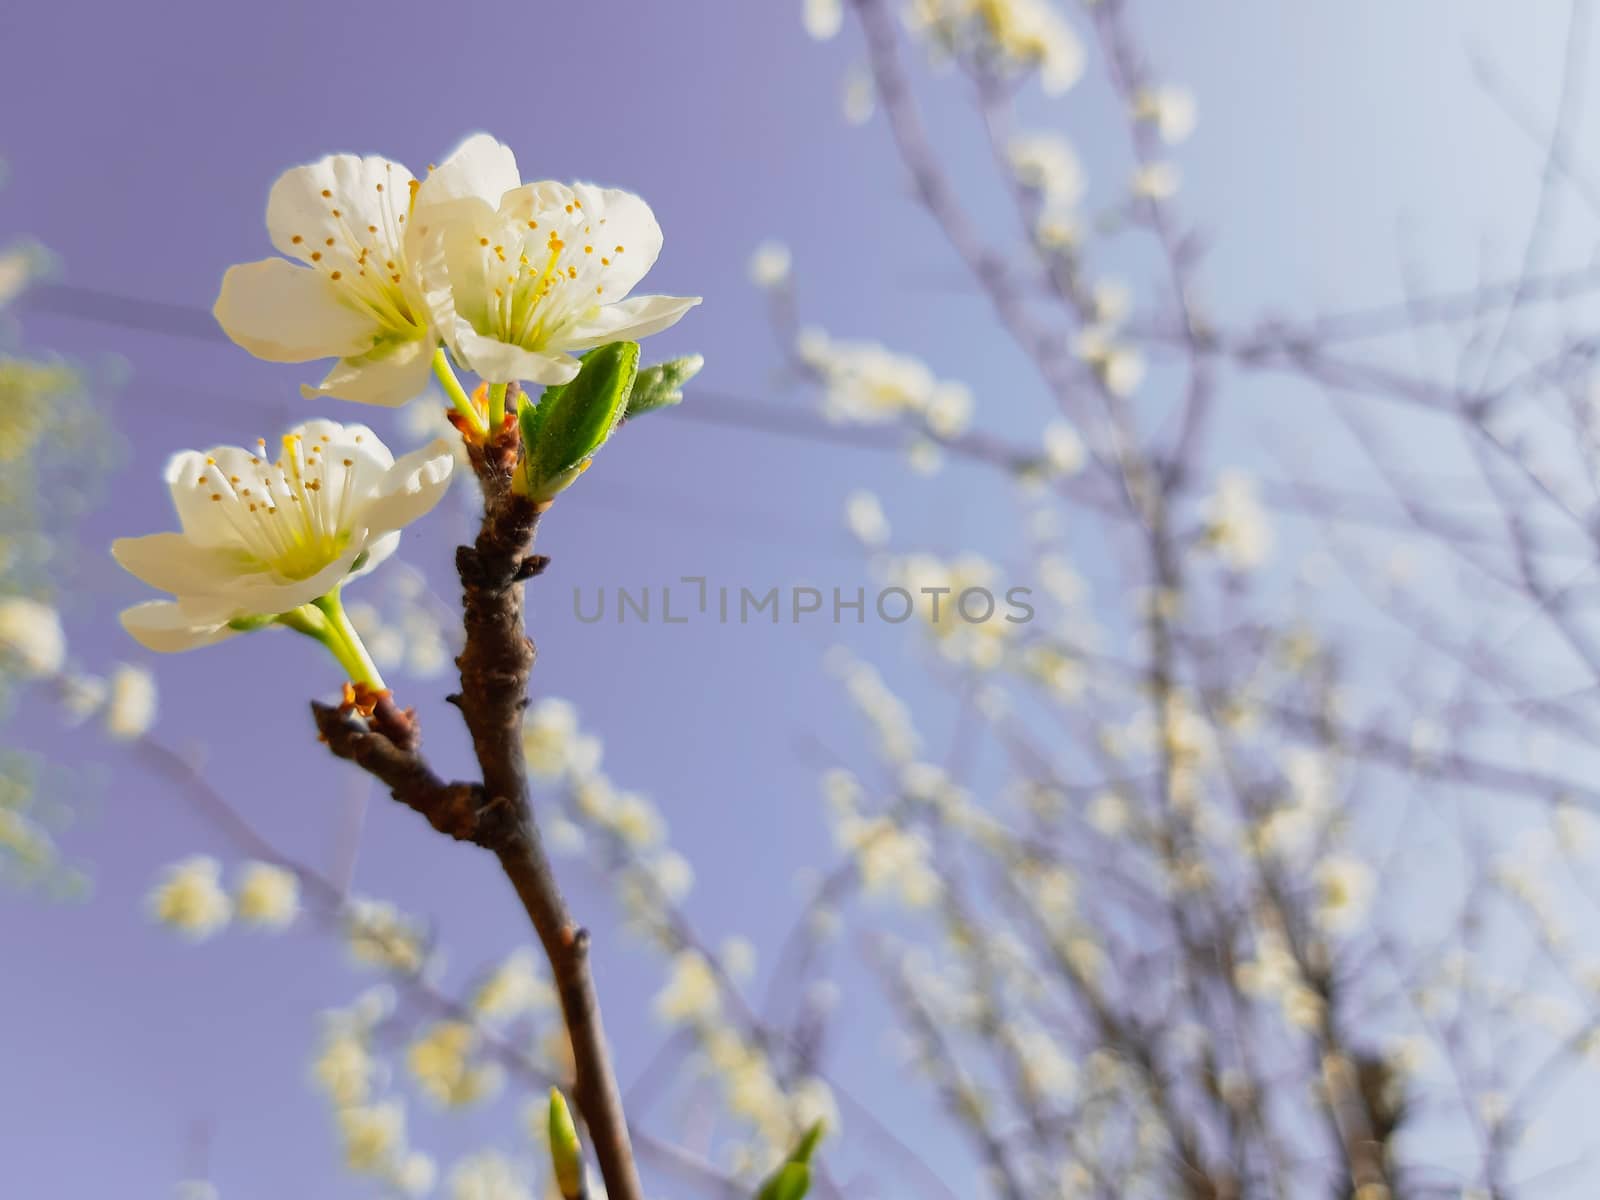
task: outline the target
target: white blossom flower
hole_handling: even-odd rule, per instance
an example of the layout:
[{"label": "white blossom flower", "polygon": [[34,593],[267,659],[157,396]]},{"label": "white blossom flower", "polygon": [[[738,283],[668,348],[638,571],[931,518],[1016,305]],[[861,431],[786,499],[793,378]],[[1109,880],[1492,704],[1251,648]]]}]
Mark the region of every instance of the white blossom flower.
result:
[{"label": "white blossom flower", "polygon": [[386,1101],[378,1104],[344,1107],[338,1114],[338,1123],[347,1166],[354,1171],[365,1173],[379,1173],[389,1168],[395,1157],[406,1144],[406,1117],[404,1108],[399,1101]]},{"label": "white blossom flower", "polygon": [[157,711],[157,688],[153,674],[144,668],[126,664],[118,664],[109,676],[107,697],[103,717],[108,734],[115,740],[130,741],[142,737],[154,723]]},{"label": "white blossom flower", "polygon": [[818,41],[828,40],[837,35],[842,27],[843,17],[843,7],[842,0],[803,0],[803,24],[808,35]]},{"label": "white blossom flower", "polygon": [[392,1170],[392,1183],[403,1195],[417,1197],[423,1196],[432,1191],[437,1179],[438,1171],[434,1160],[425,1153],[413,1150],[408,1152]]},{"label": "white blossom flower", "polygon": [[846,524],[852,534],[867,548],[876,548],[886,544],[890,535],[890,526],[880,501],[874,493],[864,490],[855,490],[847,497],[845,513]]},{"label": "white blossom flower", "polygon": [[408,974],[420,971],[427,960],[422,930],[415,923],[392,904],[384,901],[358,898],[349,903],[344,930],[349,951],[353,959],[359,963]]},{"label": "white blossom flower", "polygon": [[232,904],[221,884],[221,866],[216,859],[206,856],[192,856],[169,867],[147,901],[151,917],[196,941],[205,940],[223,928],[232,917]]},{"label": "white blossom flower", "polygon": [[910,414],[919,415],[938,437],[958,436],[969,422],[973,406],[971,392],[962,384],[938,379],[926,364],[873,343],[835,340],[819,329],[807,329],[797,338],[796,353],[824,387],[823,414],[827,420],[838,422],[882,423]]},{"label": "white blossom flower", "polygon": [[57,682],[59,700],[69,724],[80,724],[101,710],[109,695],[109,683],[105,678],[94,675],[77,673],[60,676]]},{"label": "white blossom flower", "polygon": [[1076,34],[1050,0],[913,0],[908,17],[912,30],[930,36],[945,50],[961,43],[970,29],[984,37],[991,52],[998,54],[1009,68],[1019,72],[1037,69],[1044,92],[1058,96],[1072,87],[1081,77],[1085,62],[1085,51]]},{"label": "white blossom flower", "polygon": [[538,966],[538,962],[531,950],[521,949],[512,953],[480,986],[471,1001],[472,1010],[484,1021],[507,1021],[532,1012],[551,1009],[557,1004],[557,998],[553,987]]},{"label": "white blossom flower", "polygon": [[1239,472],[1227,471],[1220,474],[1207,507],[1207,539],[1224,561],[1235,570],[1245,571],[1260,566],[1271,552],[1272,531],[1257,497],[1253,481]]},{"label": "white blossom flower", "polygon": [[449,1200],[534,1200],[535,1193],[530,1187],[522,1171],[506,1157],[493,1151],[483,1151],[464,1158],[451,1169],[446,1181]]},{"label": "white blossom flower", "polygon": [[58,615],[53,607],[18,595],[0,599],[0,665],[15,670],[25,677],[36,678],[57,673],[65,660],[66,642]]},{"label": "white blossom flower", "polygon": [[1374,890],[1373,872],[1364,862],[1349,856],[1337,856],[1326,859],[1318,865],[1314,878],[1316,893],[1316,915],[1322,927],[1333,933],[1348,933],[1357,928],[1367,913]]},{"label": "white blossom flower", "polygon": [[274,246],[284,256],[234,266],[226,272],[213,314],[230,338],[259,358],[295,364],[330,357],[339,360],[318,388],[302,387],[303,393],[388,405],[401,405],[425,390],[437,344],[415,269],[415,240],[407,226],[415,181],[408,168],[383,158],[338,154],[284,172],[270,190],[265,221]]},{"label": "white blossom flower", "polygon": [[253,862],[246,865],[240,873],[236,889],[235,900],[237,915],[242,922],[272,931],[282,930],[292,924],[299,912],[299,882],[294,872],[269,863]]},{"label": "white blossom flower", "polygon": [[749,277],[757,287],[770,290],[784,285],[790,278],[792,267],[792,254],[788,247],[780,242],[768,240],[761,243],[752,254],[749,264]]},{"label": "white blossom flower", "polygon": [[1058,135],[1047,133],[1017,135],[1007,145],[1007,156],[1013,172],[1020,183],[1039,192],[1047,204],[1057,209],[1070,209],[1082,199],[1085,187],[1084,174],[1078,157],[1069,143]]},{"label": "white blossom flower", "polygon": [[1113,342],[1102,327],[1090,327],[1081,333],[1075,343],[1074,351],[1094,368],[1104,387],[1111,395],[1121,398],[1131,396],[1143,381],[1145,370],[1143,358],[1136,349]]},{"label": "white blossom flower", "polygon": [[524,718],[523,733],[524,752],[530,771],[538,778],[548,780],[558,778],[569,769],[573,745],[580,737],[577,710],[569,701],[555,697],[547,697],[531,707]]},{"label": "white blossom flower", "polygon": [[657,1017],[667,1024],[693,1024],[715,1020],[721,1009],[721,995],[716,977],[710,965],[698,951],[684,949],[673,960],[666,984],[654,1000]]},{"label": "white blossom flower", "polygon": [[413,212],[420,275],[433,323],[457,361],[490,382],[565,383],[576,375],[580,364],[571,354],[619,340],[636,340],[675,324],[700,298],[628,295],[655,262],[662,245],[662,233],[648,205],[632,193],[580,183],[522,182],[512,150],[486,134],[469,139],[419,186]]},{"label": "white blossom flower", "polygon": [[1093,285],[1092,298],[1095,321],[1103,326],[1116,326],[1126,319],[1132,304],[1132,292],[1126,283],[1117,279],[1103,279]]},{"label": "white blossom flower", "polygon": [[442,439],[397,461],[368,428],[319,420],[300,425],[283,438],[281,456],[270,462],[264,440],[254,452],[234,446],[178,453],[164,472],[183,531],[116,540],[111,549],[119,564],[146,583],[174,594],[176,600],[147,602],[123,611],[122,625],[146,648],[166,653],[214,643],[236,632],[231,622],[288,613],[335,590],[349,578],[368,572],[394,552],[401,528],[428,512],[445,493],[455,459]]},{"label": "white blossom flower", "polygon": [[1178,192],[1180,181],[1179,172],[1173,164],[1161,160],[1144,164],[1137,168],[1130,183],[1130,190],[1135,197],[1156,201],[1168,199]]},{"label": "white blossom flower", "polygon": [[1134,108],[1135,116],[1156,126],[1158,134],[1165,143],[1172,145],[1185,141],[1192,133],[1197,122],[1196,102],[1192,93],[1182,88],[1169,85],[1143,90],[1135,97]]},{"label": "white blossom flower", "polygon": [[675,903],[687,896],[694,884],[694,870],[688,859],[675,851],[665,850],[652,857],[646,865],[659,893],[669,901]]},{"label": "white blossom flower", "polygon": [[407,1066],[418,1086],[427,1097],[442,1108],[463,1108],[494,1095],[503,1083],[503,1071],[497,1063],[473,1061],[481,1037],[474,1025],[461,1021],[442,1021],[436,1023],[408,1047],[406,1058]]},{"label": "white blossom flower", "polygon": [[757,964],[757,952],[755,947],[748,939],[741,936],[730,936],[722,942],[719,953],[719,957],[725,971],[732,978],[742,982],[747,981],[754,975]]},{"label": "white blossom flower", "polygon": [[870,120],[876,110],[877,98],[876,83],[870,69],[857,63],[847,71],[842,84],[841,104],[843,115],[850,125],[864,125]]},{"label": "white blossom flower", "polygon": [[0,310],[4,309],[25,290],[37,272],[37,253],[27,246],[17,246],[0,253]]},{"label": "white blossom flower", "polygon": [[1043,447],[1050,466],[1058,473],[1065,476],[1075,475],[1082,470],[1087,460],[1087,451],[1075,427],[1064,421],[1056,421],[1047,426],[1043,434]]}]

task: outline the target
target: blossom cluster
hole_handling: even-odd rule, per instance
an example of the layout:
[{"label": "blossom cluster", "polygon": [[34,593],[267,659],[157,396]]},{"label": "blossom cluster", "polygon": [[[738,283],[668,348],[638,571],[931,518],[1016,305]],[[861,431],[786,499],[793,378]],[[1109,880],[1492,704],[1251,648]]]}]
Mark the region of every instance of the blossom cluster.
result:
[{"label": "blossom cluster", "polygon": [[[661,252],[662,234],[648,206],[631,192],[523,179],[509,147],[477,134],[421,179],[384,157],[336,155],[285,172],[271,188],[265,217],[278,257],[232,267],[223,280],[214,315],[235,343],[272,361],[338,360],[322,382],[303,393],[395,406],[415,398],[436,375],[455,406],[455,429],[398,460],[366,426],[313,419],[292,429],[279,443],[183,452],[169,460],[165,477],[182,531],[117,540],[112,551],[123,568],[173,598],[136,605],[123,613],[123,626],[148,649],[165,652],[204,646],[268,626],[286,627],[324,643],[355,684],[383,690],[379,661],[432,675],[448,661],[447,641],[413,585],[399,596],[398,624],[389,626],[373,604],[346,612],[339,593],[346,583],[375,569],[395,552],[401,530],[437,505],[464,455],[464,442],[502,438],[509,422],[522,428],[518,488],[541,507],[574,480],[623,413],[617,408],[596,441],[587,422],[544,420],[553,404],[506,409],[510,384],[568,385],[579,375],[585,350],[627,384],[611,401],[627,403],[637,361],[636,339],[672,325],[699,300],[631,294]],[[676,386],[698,369],[698,358],[660,368],[649,406],[675,403]],[[470,398],[451,368],[452,359],[485,381]],[[534,431],[547,426],[550,438],[533,445]]]},{"label": "blossom cluster", "polygon": [[795,347],[800,362],[811,372],[823,391],[823,416],[834,422],[876,424],[911,418],[937,438],[957,437],[969,424],[973,407],[972,393],[965,385],[938,379],[927,365],[912,357],[899,355],[875,343],[836,340],[817,328],[801,332]]}]

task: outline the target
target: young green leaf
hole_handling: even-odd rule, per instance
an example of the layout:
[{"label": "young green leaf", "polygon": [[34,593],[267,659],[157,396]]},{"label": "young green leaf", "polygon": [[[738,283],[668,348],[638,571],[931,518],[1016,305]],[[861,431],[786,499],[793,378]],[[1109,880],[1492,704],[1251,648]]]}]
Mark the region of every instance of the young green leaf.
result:
[{"label": "young green leaf", "polygon": [[763,1184],[755,1200],[802,1200],[809,1192],[811,1176],[810,1160],[824,1133],[824,1123],[818,1120],[808,1130],[786,1160]]},{"label": "young green leaf", "polygon": [[569,383],[547,389],[537,405],[522,406],[518,415],[524,443],[523,458],[515,489],[539,503],[546,503],[571,484],[613,433],[625,410],[637,376],[639,348],[636,342],[617,342],[595,349],[585,356],[579,374]]},{"label": "young green leaf", "polygon": [[581,1147],[572,1117],[563,1095],[557,1088],[551,1088],[548,1116],[549,1141],[555,1178],[563,1200],[582,1200],[586,1189]]},{"label": "young green leaf", "polygon": [[680,403],[683,398],[682,387],[703,368],[704,358],[700,355],[691,355],[640,369],[623,418],[632,419],[650,412]]}]

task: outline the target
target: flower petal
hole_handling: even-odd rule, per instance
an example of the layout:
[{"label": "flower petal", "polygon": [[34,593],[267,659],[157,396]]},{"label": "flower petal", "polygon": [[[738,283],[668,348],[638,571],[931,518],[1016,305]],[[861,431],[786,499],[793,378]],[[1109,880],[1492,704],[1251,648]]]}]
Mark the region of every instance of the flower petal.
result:
[{"label": "flower petal", "polygon": [[496,208],[504,194],[520,186],[521,180],[514,154],[511,149],[489,135],[480,133],[467,138],[441,165],[429,172],[419,188],[415,208],[420,211],[435,204],[465,197],[477,197]]},{"label": "flower petal", "polygon": [[479,334],[463,321],[458,320],[454,329],[453,346],[462,364],[488,382],[496,383],[518,381],[546,385],[566,383],[576,376],[581,366],[577,360],[563,354],[529,350]]},{"label": "flower petal", "polygon": [[440,438],[399,460],[388,474],[378,494],[361,514],[370,536],[398,530],[429,512],[447,492],[455,461],[453,448],[447,440]]},{"label": "flower petal", "polygon": [[369,246],[384,261],[395,257],[402,247],[413,176],[407,168],[382,157],[336,154],[283,172],[269,192],[266,220],[274,246],[283,254],[326,269],[355,270],[361,249]]},{"label": "flower petal", "polygon": [[352,540],[349,547],[314,574],[304,579],[287,579],[269,570],[235,576],[225,592],[178,594],[178,604],[184,615],[198,623],[223,623],[240,617],[271,616],[290,611],[329,593],[346,579],[358,558],[369,549],[365,536]]},{"label": "flower petal", "polygon": [[434,347],[431,341],[413,340],[383,346],[366,355],[341,359],[318,386],[302,385],[301,392],[306,399],[325,396],[392,407],[403,405],[427,389]]},{"label": "flower petal", "polygon": [[604,189],[579,182],[571,189],[582,205],[582,211],[596,226],[597,254],[610,260],[603,275],[606,297],[618,301],[629,294],[657,261],[663,244],[663,234],[653,212],[641,197],[622,189]]},{"label": "flower petal", "polygon": [[380,329],[372,318],[342,303],[337,288],[326,275],[276,258],[233,266],[226,273],[212,314],[230,339],[258,357],[275,362],[302,362],[319,358],[360,354],[369,349]]},{"label": "flower petal", "polygon": [[243,549],[244,543],[236,527],[232,524],[225,500],[229,493],[220,486],[224,480],[253,473],[250,455],[238,447],[220,447],[206,452],[182,451],[168,459],[164,474],[185,537],[199,547]]},{"label": "flower petal", "polygon": [[178,604],[167,601],[152,601],[125,609],[119,616],[123,628],[145,648],[160,653],[176,652],[213,644],[233,636],[238,632],[225,624],[197,623],[184,616]]},{"label": "flower petal", "polygon": [[352,569],[346,577],[345,583],[359,578],[369,573],[393,555],[399,544],[401,535],[399,529],[377,536],[367,544],[365,559]]},{"label": "flower petal", "polygon": [[184,534],[170,532],[114,540],[110,549],[117,563],[140,580],[160,590],[175,594],[225,590],[239,574],[239,555],[231,551],[199,545]]},{"label": "flower petal", "polygon": [[587,317],[572,324],[562,331],[559,340],[565,349],[580,350],[620,340],[637,340],[670,327],[692,308],[702,302],[700,297],[641,296],[603,306]]}]

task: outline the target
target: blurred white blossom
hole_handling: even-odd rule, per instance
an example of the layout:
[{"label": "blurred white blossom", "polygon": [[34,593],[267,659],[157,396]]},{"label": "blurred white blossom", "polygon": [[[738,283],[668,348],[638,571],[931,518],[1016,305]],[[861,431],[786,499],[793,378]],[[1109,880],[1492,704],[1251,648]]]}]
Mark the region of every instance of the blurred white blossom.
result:
[{"label": "blurred white blossom", "polygon": [[783,286],[789,281],[792,269],[792,253],[784,243],[770,240],[758,245],[750,258],[748,270],[751,281],[758,287],[769,290]]},{"label": "blurred white blossom", "polygon": [[674,958],[670,967],[666,984],[656,996],[654,1005],[657,1016],[668,1025],[691,1024],[713,1021],[721,1012],[721,997],[718,982],[711,966],[697,950],[683,950]]},{"label": "blurred white blossom", "polygon": [[1135,197],[1155,201],[1167,200],[1177,193],[1181,178],[1177,168],[1172,164],[1164,161],[1155,161],[1140,165],[1135,171],[1130,184],[1130,190]]},{"label": "blurred white blossom", "polygon": [[1135,98],[1134,107],[1135,116],[1141,120],[1153,123],[1163,141],[1170,145],[1182,142],[1192,134],[1197,120],[1196,102],[1192,93],[1182,88],[1169,85],[1141,90]]},{"label": "blurred white blossom", "polygon": [[1007,145],[1007,154],[1011,167],[1019,182],[1040,193],[1045,205],[1066,209],[1076,206],[1082,198],[1085,190],[1085,178],[1079,158],[1069,143],[1061,136],[1050,133],[1033,133],[1014,136]]},{"label": "blurred white blossom", "polygon": [[802,0],[803,6],[802,12],[805,31],[812,38],[821,41],[828,40],[836,36],[842,27],[843,15],[843,0]]},{"label": "blurred white blossom", "polygon": [[823,415],[832,422],[882,423],[908,416],[920,416],[932,432],[942,437],[956,437],[968,426],[972,409],[972,397],[965,385],[939,380],[925,364],[872,343],[837,341],[818,329],[802,331],[795,348],[803,363],[814,372],[824,391]]},{"label": "blurred white blossom", "polygon": [[10,596],[0,600],[0,663],[17,671],[25,677],[39,677],[54,674],[62,668],[66,651],[66,640],[56,611],[46,604],[20,596]]},{"label": "blurred white blossom", "polygon": [[298,880],[294,873],[278,865],[262,862],[246,863],[239,873],[234,902],[238,918],[242,923],[273,931],[285,929],[295,921],[300,909]]},{"label": "blurred white blossom", "polygon": [[1254,483],[1248,476],[1236,471],[1225,471],[1218,476],[1214,490],[1207,504],[1206,539],[1226,564],[1235,570],[1247,571],[1263,565],[1272,550],[1272,533],[1265,511],[1259,503]]},{"label": "blurred white blossom", "polygon": [[147,669],[127,664],[118,664],[109,675],[107,697],[103,716],[108,734],[116,740],[127,741],[138,739],[148,732],[156,719],[158,694],[154,676]]},{"label": "blurred white blossom", "polygon": [[451,1170],[446,1179],[449,1200],[537,1200],[537,1195],[528,1181],[526,1171],[504,1156],[491,1151],[482,1151],[459,1161]]},{"label": "blurred white blossom", "polygon": [[890,526],[880,501],[874,493],[864,490],[856,490],[847,497],[845,511],[846,525],[854,537],[869,549],[877,548],[887,543],[890,535]]},{"label": "blurred white blossom", "polygon": [[195,941],[206,940],[227,925],[233,914],[232,903],[221,883],[221,865],[216,859],[206,856],[192,856],[170,866],[149,896],[147,904],[152,917]]}]

